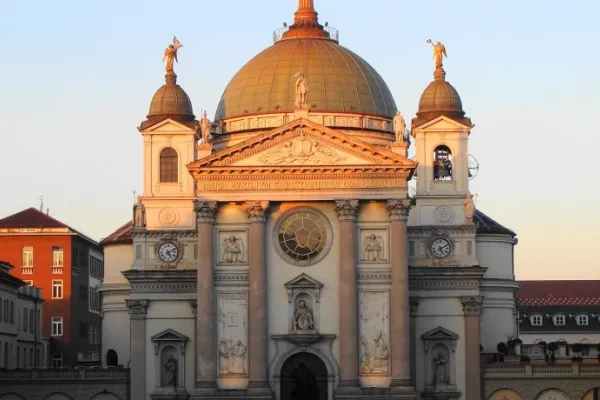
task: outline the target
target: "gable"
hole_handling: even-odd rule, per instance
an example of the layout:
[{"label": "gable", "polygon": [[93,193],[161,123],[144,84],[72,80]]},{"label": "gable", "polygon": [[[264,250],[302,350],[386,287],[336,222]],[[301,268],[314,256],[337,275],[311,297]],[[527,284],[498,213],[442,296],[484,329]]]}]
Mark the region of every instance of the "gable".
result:
[{"label": "gable", "polygon": [[283,285],[287,288],[320,288],[324,285],[322,283],[308,275],[304,273],[302,274]]},{"label": "gable", "polygon": [[143,130],[144,133],[157,134],[163,133],[176,134],[180,133],[183,134],[188,134],[195,130],[190,127],[178,122],[171,119],[167,118]]},{"label": "gable", "polygon": [[440,131],[448,131],[465,130],[470,131],[472,128],[472,126],[465,125],[458,122],[448,117],[442,115],[422,125],[415,128],[415,130]]},{"label": "gable", "polygon": [[187,341],[188,337],[177,332],[171,329],[167,329],[167,330],[161,332],[151,337],[151,340],[156,342],[157,341]]},{"label": "gable", "polygon": [[445,339],[450,340],[454,340],[458,339],[458,335],[440,326],[423,334],[421,337],[425,340],[443,340]]}]

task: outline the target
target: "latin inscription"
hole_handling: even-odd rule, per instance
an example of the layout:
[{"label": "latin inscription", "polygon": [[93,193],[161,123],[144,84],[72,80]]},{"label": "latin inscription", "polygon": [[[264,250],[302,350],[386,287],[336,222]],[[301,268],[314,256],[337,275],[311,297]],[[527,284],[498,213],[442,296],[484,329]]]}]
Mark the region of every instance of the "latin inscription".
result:
[{"label": "latin inscription", "polygon": [[202,190],[207,191],[232,191],[255,190],[317,190],[340,189],[355,189],[364,188],[368,189],[381,188],[402,188],[406,186],[405,180],[339,180],[337,181],[268,181],[258,182],[254,181],[246,182],[206,182],[200,183]]}]

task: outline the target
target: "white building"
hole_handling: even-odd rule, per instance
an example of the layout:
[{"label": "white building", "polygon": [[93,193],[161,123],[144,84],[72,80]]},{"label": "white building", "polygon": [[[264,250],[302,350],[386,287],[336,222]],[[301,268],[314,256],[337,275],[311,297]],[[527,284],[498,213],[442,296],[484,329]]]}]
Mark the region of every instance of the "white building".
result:
[{"label": "white building", "polygon": [[41,327],[42,315],[42,302],[41,289],[28,285],[23,281],[13,276],[8,272],[14,267],[8,263],[0,261],[0,368],[9,369],[21,368],[26,369],[46,367],[48,356],[48,340],[43,340]]},{"label": "white building", "polygon": [[[516,333],[515,320],[513,247],[516,243],[515,234],[474,209],[469,190],[468,146],[473,125],[463,110],[458,92],[446,81],[440,58],[432,81],[419,99],[419,111],[409,127],[417,160],[408,160],[404,121],[383,78],[365,60],[338,44],[337,30],[319,24],[312,0],[300,0],[294,24],[275,33],[276,43],[248,62],[226,87],[213,124],[196,120],[189,98],[168,65],[165,84],[155,93],[147,119],[140,127],[144,164],[143,191],[134,211],[134,227],[125,226],[104,241],[106,274],[103,286],[103,363],[131,365],[132,399],[166,398],[345,399],[370,398],[403,399],[477,399],[481,398],[480,347],[493,352],[497,343]],[[409,199],[408,183],[416,174],[416,195]]]}]

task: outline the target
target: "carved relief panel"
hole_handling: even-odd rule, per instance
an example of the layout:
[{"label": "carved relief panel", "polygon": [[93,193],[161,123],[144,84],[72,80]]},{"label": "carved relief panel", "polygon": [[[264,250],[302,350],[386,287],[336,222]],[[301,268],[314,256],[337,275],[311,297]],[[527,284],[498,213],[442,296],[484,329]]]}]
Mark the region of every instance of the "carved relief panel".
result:
[{"label": "carved relief panel", "polygon": [[247,376],[248,372],[248,315],[247,311],[248,301],[246,292],[241,292],[237,293],[218,293],[218,306],[219,370],[219,376]]},{"label": "carved relief panel", "polygon": [[359,322],[360,344],[360,372],[362,376],[375,375],[389,375],[390,371],[390,359],[389,308],[389,291],[384,290],[382,291],[361,291],[359,294]]},{"label": "carved relief panel", "polygon": [[386,227],[368,227],[359,227],[359,233],[358,237],[359,242],[357,248],[358,253],[357,255],[360,264],[385,264],[390,262],[389,237],[389,229]]},{"label": "carved relief panel", "polygon": [[217,235],[217,243],[216,256],[217,264],[221,266],[243,266],[248,264],[248,230],[245,228],[228,228],[226,229],[219,229]]}]

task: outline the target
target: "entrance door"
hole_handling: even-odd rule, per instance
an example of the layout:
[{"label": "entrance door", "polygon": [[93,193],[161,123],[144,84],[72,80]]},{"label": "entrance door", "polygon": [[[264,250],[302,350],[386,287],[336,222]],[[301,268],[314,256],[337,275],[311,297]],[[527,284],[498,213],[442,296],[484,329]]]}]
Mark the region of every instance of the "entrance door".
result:
[{"label": "entrance door", "polygon": [[286,360],[282,367],[281,374],[281,400],[328,400],[328,389],[327,370],[323,361],[317,356],[310,353],[299,353],[292,356]]}]

